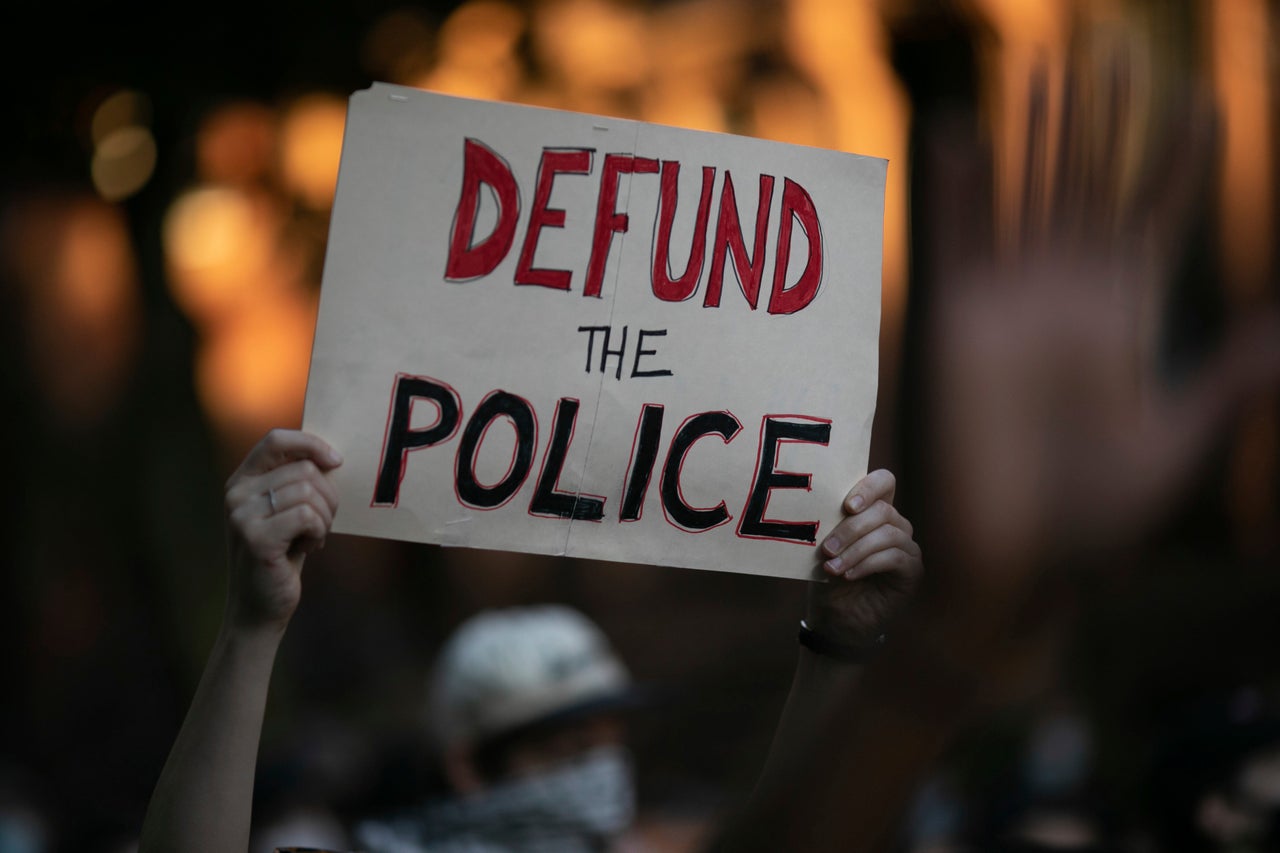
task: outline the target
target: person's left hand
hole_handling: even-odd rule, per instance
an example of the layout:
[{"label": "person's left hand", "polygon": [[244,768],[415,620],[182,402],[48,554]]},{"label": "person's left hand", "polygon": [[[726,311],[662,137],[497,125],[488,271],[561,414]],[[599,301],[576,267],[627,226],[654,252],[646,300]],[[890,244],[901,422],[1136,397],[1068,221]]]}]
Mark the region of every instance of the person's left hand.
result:
[{"label": "person's left hand", "polygon": [[870,647],[883,632],[887,622],[914,591],[923,573],[921,550],[913,538],[912,524],[893,507],[897,479],[889,470],[879,469],[869,473],[856,484],[844,501],[843,508],[849,514],[832,529],[820,547],[824,572],[831,577],[827,583],[812,583],[808,595],[806,620],[812,629],[842,644],[863,648]]}]

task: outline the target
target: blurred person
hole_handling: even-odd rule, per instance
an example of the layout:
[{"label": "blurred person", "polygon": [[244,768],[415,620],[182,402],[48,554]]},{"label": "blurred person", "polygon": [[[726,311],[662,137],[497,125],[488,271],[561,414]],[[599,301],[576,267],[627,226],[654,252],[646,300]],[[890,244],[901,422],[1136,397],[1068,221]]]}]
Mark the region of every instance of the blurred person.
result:
[{"label": "blurred person", "polygon": [[452,795],[390,816],[362,820],[355,828],[356,842],[364,849],[504,849],[591,850],[627,829],[635,818],[636,804],[631,758],[626,749],[623,713],[644,697],[601,629],[581,612],[561,604],[544,604],[482,611],[466,620],[445,642],[431,680],[428,721]]},{"label": "blurred person", "polygon": [[[1273,304],[1227,328],[1217,349],[1185,376],[1170,377],[1160,357],[1160,324],[1213,157],[1217,126],[1207,97],[1194,86],[1176,92],[1140,138],[1132,114],[1132,70],[1120,54],[1090,77],[1068,67],[1057,144],[1048,139],[1047,88],[1042,78],[1034,82],[1027,145],[1025,228],[1011,251],[996,252],[991,211],[992,161],[970,112],[936,115],[931,147],[923,153],[935,181],[926,189],[930,260],[938,276],[926,323],[922,492],[930,498],[919,520],[932,567],[901,621],[894,641],[866,671],[828,726],[786,749],[787,767],[757,789],[750,804],[719,830],[710,851],[871,851],[891,848],[915,791],[968,728],[1037,697],[1058,677],[1058,658],[1073,629],[1081,590],[1132,573],[1150,552],[1152,538],[1205,471],[1211,451],[1250,406],[1280,386],[1280,311]],[[1129,149],[1145,152],[1136,164],[1121,154]]]},{"label": "blurred person", "polygon": [[[643,838],[618,836],[632,823],[633,799],[622,730],[614,716],[589,711],[617,710],[635,698],[628,674],[596,626],[569,608],[483,612],[462,626],[442,651],[433,692],[434,722],[444,744],[445,771],[458,796],[450,801],[429,804],[418,814],[358,824],[359,843],[370,851],[441,850],[644,850]],[[196,693],[155,788],[141,831],[140,851],[244,850],[250,841],[255,764],[272,667],[283,635],[301,599],[301,570],[307,554],[322,548],[339,501],[328,473],[343,462],[338,451],[306,432],[276,429],[256,444],[227,483],[228,588],[223,620]],[[786,751],[826,725],[881,642],[896,612],[912,594],[924,570],[910,523],[892,506],[897,483],[891,472],[877,469],[858,482],[843,503],[847,516],[829,532],[818,550],[828,582],[810,584],[801,628],[798,665],[762,781],[787,761]]]}]

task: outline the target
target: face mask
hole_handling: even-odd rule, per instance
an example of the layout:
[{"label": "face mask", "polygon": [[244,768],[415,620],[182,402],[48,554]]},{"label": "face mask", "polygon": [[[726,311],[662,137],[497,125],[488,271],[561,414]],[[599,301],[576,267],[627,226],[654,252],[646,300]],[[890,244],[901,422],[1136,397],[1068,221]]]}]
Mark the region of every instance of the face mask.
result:
[{"label": "face mask", "polygon": [[389,823],[365,823],[358,831],[358,840],[372,849],[468,851],[516,853],[591,853],[608,849],[609,842],[629,826],[635,817],[635,796],[631,758],[622,746],[601,746],[547,770],[502,783],[473,796],[437,804],[413,816]]},{"label": "face mask", "polygon": [[629,826],[635,815],[635,795],[630,754],[621,746],[601,746],[545,771],[505,783],[492,789],[488,796],[500,810],[520,814],[523,820],[542,822],[549,827],[559,827],[591,837],[606,838],[616,835]]}]

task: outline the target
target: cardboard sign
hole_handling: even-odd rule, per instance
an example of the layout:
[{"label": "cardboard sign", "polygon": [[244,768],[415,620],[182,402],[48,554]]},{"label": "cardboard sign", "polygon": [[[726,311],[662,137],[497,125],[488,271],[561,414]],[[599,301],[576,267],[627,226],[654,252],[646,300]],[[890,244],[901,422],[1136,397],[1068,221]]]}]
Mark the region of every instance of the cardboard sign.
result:
[{"label": "cardboard sign", "polygon": [[841,516],[840,501],[866,469],[876,391],[885,161],[842,153],[555,110],[483,102],[377,83],[351,96],[328,242],[303,427],[335,445],[347,460],[335,474],[342,501],[333,528],[337,532],[442,544],[794,577],[815,577],[820,539]]}]

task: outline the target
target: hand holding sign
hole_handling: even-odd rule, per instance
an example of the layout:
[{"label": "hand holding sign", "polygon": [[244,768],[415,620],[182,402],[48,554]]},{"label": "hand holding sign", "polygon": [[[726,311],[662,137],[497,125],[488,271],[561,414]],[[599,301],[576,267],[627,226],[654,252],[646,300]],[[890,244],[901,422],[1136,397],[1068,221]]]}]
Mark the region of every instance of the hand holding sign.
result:
[{"label": "hand holding sign", "polygon": [[834,580],[828,584],[813,584],[808,593],[806,623],[823,635],[847,647],[865,649],[873,647],[890,621],[913,594],[923,574],[922,551],[913,538],[913,526],[893,505],[897,480],[891,472],[880,469],[871,472],[854,486],[844,502],[844,510],[850,514],[834,528],[822,544],[822,552],[827,558],[822,567]]},{"label": "hand holding sign", "polygon": [[322,547],[338,505],[337,491],[326,474],[341,464],[341,456],[319,438],[299,431],[275,429],[258,442],[226,484],[225,501],[231,567],[227,622],[245,627],[284,627],[301,598],[300,572],[305,555]]}]

